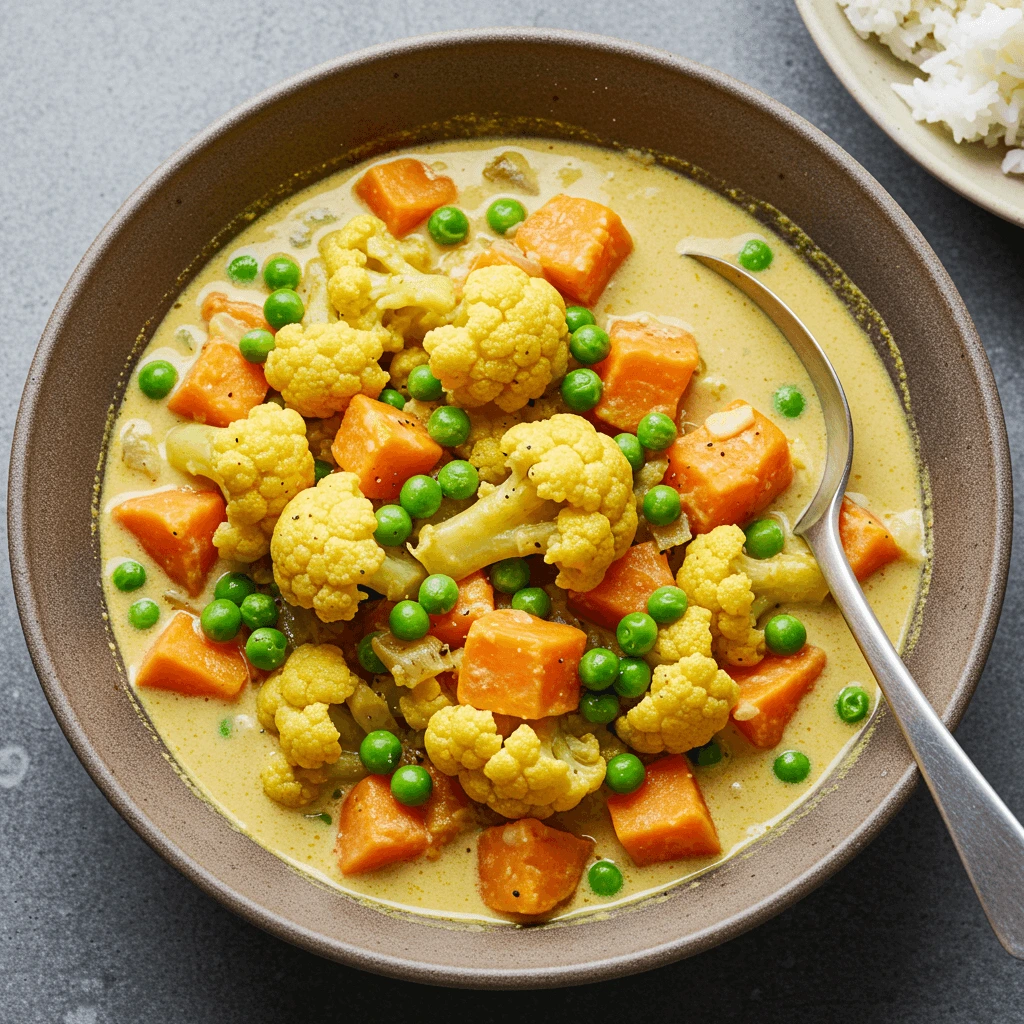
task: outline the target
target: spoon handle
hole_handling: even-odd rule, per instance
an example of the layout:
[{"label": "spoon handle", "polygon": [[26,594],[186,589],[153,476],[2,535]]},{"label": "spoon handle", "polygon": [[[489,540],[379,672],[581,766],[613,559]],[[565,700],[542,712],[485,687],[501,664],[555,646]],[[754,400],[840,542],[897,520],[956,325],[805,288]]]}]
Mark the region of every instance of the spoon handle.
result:
[{"label": "spoon handle", "polygon": [[868,603],[842,549],[834,510],[804,532],[834,599],[877,680],[940,811],[992,927],[1005,949],[1013,956],[1024,960],[1024,829],[951,735],[908,671]]}]

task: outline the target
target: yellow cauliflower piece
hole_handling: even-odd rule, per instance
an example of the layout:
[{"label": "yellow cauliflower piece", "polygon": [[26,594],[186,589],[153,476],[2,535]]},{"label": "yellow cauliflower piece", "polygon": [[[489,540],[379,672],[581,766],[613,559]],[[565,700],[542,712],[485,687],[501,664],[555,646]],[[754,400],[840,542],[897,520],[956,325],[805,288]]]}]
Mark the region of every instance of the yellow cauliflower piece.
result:
[{"label": "yellow cauliflower piece", "polygon": [[384,562],[386,554],[373,538],[377,525],[371,503],[360,493],[357,476],[350,473],[333,473],[323,478],[316,487],[299,493],[285,508],[274,531],[270,547],[275,579],[283,598],[291,604],[314,609],[323,622],[350,621],[365,594],[357,589],[357,584],[367,584]]},{"label": "yellow cauliflower piece", "polygon": [[659,628],[658,635],[654,651],[663,661],[676,661],[690,654],[699,653],[708,657],[712,657],[712,636],[711,632],[712,612],[708,609],[695,604],[690,604],[682,618],[673,623]]},{"label": "yellow cauliflower piece", "polygon": [[315,769],[338,760],[341,754],[338,732],[329,716],[329,706],[324,703],[317,702],[298,708],[286,703],[277,710],[275,720],[282,752],[289,763],[308,769]]},{"label": "yellow cauliflower piece", "polygon": [[353,396],[360,393],[375,399],[387,383],[390,375],[377,363],[384,351],[383,341],[387,334],[381,329],[359,330],[342,321],[331,323],[317,323],[305,327],[297,323],[286,325],[277,332],[274,349],[268,355],[264,368],[268,383],[280,392],[287,405],[306,417],[326,418],[345,410]]},{"label": "yellow cauliflower piece", "polygon": [[288,502],[314,483],[314,460],[307,443],[305,423],[297,412],[268,403],[253,408],[246,419],[238,420],[223,428],[193,423],[175,427],[166,435],[165,449],[168,462],[180,471],[210,479],[219,486],[227,502],[227,521],[219,526],[214,535],[214,542],[223,558],[250,563],[264,556],[270,548],[270,539],[279,516]]},{"label": "yellow cauliflower piece", "polygon": [[680,753],[705,744],[727,724],[731,708],[739,699],[739,687],[726,672],[720,669],[714,659],[701,653],[692,653],[676,662],[655,668],[649,694],[615,723],[620,738],[630,746],[643,753]]},{"label": "yellow cauliflower piece", "polygon": [[687,547],[684,561],[677,574],[677,585],[686,592],[688,600],[712,611],[711,629],[716,655],[729,664],[748,666],[757,664],[764,656],[764,634],[757,629],[752,611],[754,596],[751,580],[745,573],[736,571],[734,563],[742,554],[745,535],[737,525],[718,526],[707,534],[697,536]]},{"label": "yellow cauliflower piece", "polygon": [[433,716],[442,709],[453,706],[451,702],[441,689],[436,679],[430,678],[419,683],[407,694],[403,694],[399,699],[399,708],[409,727],[416,730],[427,728]]},{"label": "yellow cauliflower piece", "polygon": [[441,771],[449,775],[455,775],[464,770],[474,770],[482,768],[502,747],[502,738],[498,733],[491,712],[478,710],[468,705],[455,705],[439,709],[432,716],[427,726],[424,740],[427,752],[433,764]]},{"label": "yellow cauliflower piece", "polygon": [[395,353],[403,348],[406,340],[419,340],[431,329],[444,323],[455,306],[454,284],[446,275],[427,273],[430,263],[429,250],[422,239],[412,238],[399,241],[390,234],[382,221],[371,215],[359,215],[342,228],[325,236],[318,245],[329,275],[327,291],[340,318],[359,330],[384,327],[383,349]]},{"label": "yellow cauliflower piece", "polygon": [[307,643],[300,646],[291,653],[280,673],[279,689],[284,701],[296,707],[304,707],[313,703],[340,704],[346,701],[355,690],[358,679],[349,669],[341,651],[336,645]]},{"label": "yellow cauliflower piece", "polygon": [[568,339],[564,302],[555,288],[543,278],[533,278],[515,266],[503,265],[482,268],[471,273],[465,283],[463,299],[454,314],[453,322],[433,329],[423,338],[423,347],[430,356],[431,371],[442,381],[450,404],[471,408],[492,402],[505,412],[520,409],[531,399],[539,398],[551,382],[564,376],[568,363]]},{"label": "yellow cauliflower piece", "polygon": [[402,393],[405,397],[409,399],[408,384],[408,378],[414,367],[428,363],[429,357],[423,348],[419,346],[410,346],[395,354],[389,367],[390,379],[391,386]]},{"label": "yellow cauliflower piece", "polygon": [[257,717],[261,727],[269,733],[276,735],[277,731],[276,720],[276,712],[287,703],[281,690],[281,669],[270,675],[262,684],[256,694],[256,707]]},{"label": "yellow cauliflower piece", "polygon": [[316,799],[320,791],[320,785],[327,779],[323,772],[313,772],[294,768],[281,753],[275,751],[260,775],[264,792],[269,798],[291,809],[297,809],[306,805]]}]

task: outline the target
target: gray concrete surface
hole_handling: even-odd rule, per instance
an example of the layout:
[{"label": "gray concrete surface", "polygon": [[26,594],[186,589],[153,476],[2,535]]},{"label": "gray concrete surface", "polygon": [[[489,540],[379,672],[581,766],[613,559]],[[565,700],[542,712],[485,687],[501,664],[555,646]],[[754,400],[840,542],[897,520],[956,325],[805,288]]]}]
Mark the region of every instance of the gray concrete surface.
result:
[{"label": "gray concrete surface", "polygon": [[[139,1022],[307,1022],[442,1012],[451,1020],[546,1019],[568,1013],[574,1020],[673,1020],[1009,1022],[1024,1020],[1024,965],[1010,960],[993,939],[929,797],[920,791],[875,844],[821,889],[770,923],[708,954],[635,978],[551,994],[447,993],[381,979],[325,962],[257,931],[206,897],[157,857],[115,813],[81,768],[52,717],[28,661],[5,568],[0,588],[0,1022],[100,1024]],[[389,38],[457,27],[522,24],[586,29],[660,46],[715,66],[768,92],[815,123],[862,162],[915,220],[948,268],[977,323],[998,379],[1016,457],[1024,444],[1024,233],[969,205],[914,165],[863,114],[819,57],[790,0],[644,0],[632,4],[562,0],[316,2],[53,2],[0,2],[0,268],[0,450],[6,455],[23,380],[46,317],[79,257],[119,204],[155,166],[206,124],[255,92],[317,62]],[[959,735],[967,750],[1017,813],[1024,815],[1021,743],[1024,713],[1017,646],[1024,581],[1018,556],[993,654]],[[60,452],[38,472],[60,473]]]}]

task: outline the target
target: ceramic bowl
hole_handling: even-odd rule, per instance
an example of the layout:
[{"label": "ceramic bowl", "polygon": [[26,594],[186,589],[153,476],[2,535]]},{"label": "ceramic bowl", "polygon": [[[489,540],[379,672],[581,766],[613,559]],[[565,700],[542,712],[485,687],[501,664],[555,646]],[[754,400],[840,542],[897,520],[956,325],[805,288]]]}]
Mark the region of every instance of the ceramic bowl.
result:
[{"label": "ceramic bowl", "polygon": [[[136,709],[104,621],[100,562],[93,527],[104,441],[136,356],[192,273],[245,222],[244,216],[351,161],[426,139],[506,133],[575,138],[656,151],[741,202],[764,200],[754,211],[770,227],[782,210],[849,274],[885,320],[902,353],[923,463],[930,478],[935,547],[931,588],[908,663],[947,723],[956,725],[973,691],[995,629],[1007,572],[1012,511],[1008,442],[991,370],[962,301],[932,250],[896,204],[860,166],[816,129],[779,104],[724,75],[667,53],[597,37],[556,31],[499,30],[440,35],[388,44],[312,69],[239,107],[178,152],[129,198],[85,255],[56,306],[32,363],[15,431],[10,477],[9,536],[16,594],[31,655],[52,708],[79,758],[115,807],[152,847],[208,893],[259,926],[324,956],[388,975],[446,985],[508,987],[575,984],[640,971],[714,946],[775,914],[817,886],[871,840],[907,798],[917,775],[893,719],[882,711],[863,749],[785,826],[691,884],[605,917],[530,928],[457,926],[381,910],[314,883],[239,832],[183,782],[161,743]],[[900,371],[878,320],[863,306],[858,309],[894,380]],[[57,438],[62,446],[61,474],[44,472]],[[816,265],[829,277],[835,267],[819,252]]]}]

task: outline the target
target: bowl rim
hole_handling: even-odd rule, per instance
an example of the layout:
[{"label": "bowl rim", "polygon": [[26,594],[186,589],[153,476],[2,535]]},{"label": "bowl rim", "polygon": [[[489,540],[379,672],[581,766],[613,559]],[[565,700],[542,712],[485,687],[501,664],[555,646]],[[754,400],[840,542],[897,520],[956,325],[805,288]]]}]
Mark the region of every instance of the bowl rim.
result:
[{"label": "bowl rim", "polygon": [[917,770],[911,761],[872,813],[855,829],[788,885],[717,924],[644,950],[584,963],[535,968],[489,966],[480,968],[426,963],[397,955],[372,952],[323,935],[287,919],[235,890],[188,855],[146,815],[100,758],[73,709],[59,679],[40,622],[38,597],[27,557],[29,449],[44,372],[56,348],[66,312],[89,283],[90,272],[116,240],[120,227],[159,184],[174,174],[213,141],[270,104],[340,70],[385,60],[390,56],[466,44],[522,42],[574,46],[664,67],[717,88],[814,141],[819,151],[865,190],[920,258],[943,297],[980,386],[983,410],[993,447],[996,530],[994,549],[978,630],[943,718],[951,729],[959,722],[981,674],[998,622],[1008,574],[1012,528],[1012,481],[1006,428],[992,369],[966,308],[947,272],[915,225],[877,181],[849,154],[798,114],[763,93],[719,71],[664,50],[591,33],[543,28],[485,28],[434,33],[377,44],[315,66],[267,89],[223,115],[167,158],[137,187],[112,216],[77,265],[51,313],[30,366],[14,429],[9,473],[8,542],[16,602],[30,655],[47,699],[64,734],[95,783],[137,834],[166,860],[214,898],[254,924],[305,949],[368,970],[413,981],[463,987],[541,987],[595,981],[651,969],[735,937],[785,909],[832,875],[873,839],[909,797],[917,780]]}]

